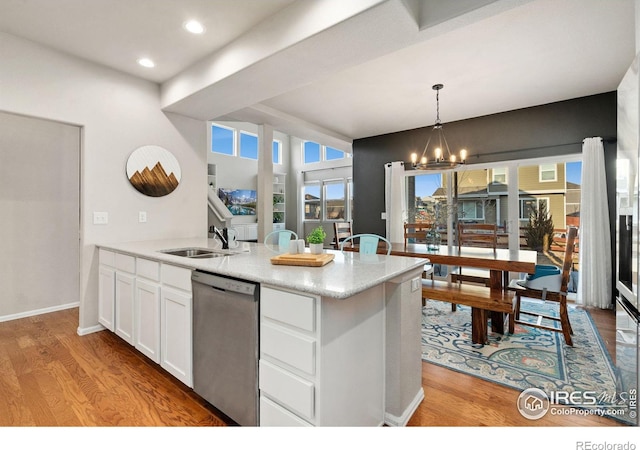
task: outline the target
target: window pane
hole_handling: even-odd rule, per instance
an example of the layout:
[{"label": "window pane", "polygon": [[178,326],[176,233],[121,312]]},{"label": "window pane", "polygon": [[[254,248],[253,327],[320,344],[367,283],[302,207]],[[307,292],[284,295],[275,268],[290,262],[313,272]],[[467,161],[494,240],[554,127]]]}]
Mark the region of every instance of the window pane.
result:
[{"label": "window pane", "polygon": [[330,147],[326,147],[326,151],[325,154],[326,160],[332,160],[341,159],[345,157],[345,153],[341,151]]},{"label": "window pane", "polygon": [[346,205],[345,198],[345,183],[341,181],[339,182],[328,182],[325,186],[326,212],[326,218],[329,220],[345,220],[345,209]]},{"label": "window pane", "polygon": [[540,181],[557,181],[557,168],[556,164],[543,164],[539,166],[539,176]]},{"label": "window pane", "polygon": [[582,161],[566,163],[566,224],[567,226],[571,225],[579,227],[580,223],[580,211],[581,189],[581,171]]},{"label": "window pane", "polygon": [[258,158],[258,140],[257,136],[241,132],[240,135],[240,149],[239,153],[241,157],[257,160]]},{"label": "window pane", "polygon": [[233,130],[214,125],[213,124],[211,129],[212,135],[212,139],[211,148],[212,152],[221,154],[230,155],[234,155],[234,147],[233,140],[234,134]]},{"label": "window pane", "polygon": [[281,145],[280,141],[274,140],[273,143],[272,147],[273,159],[273,164],[281,164]]},{"label": "window pane", "polygon": [[311,185],[304,185],[304,208],[305,220],[318,220],[322,217],[321,200],[320,192],[321,188],[319,184],[315,184]]},{"label": "window pane", "polygon": [[446,191],[442,184],[442,175],[439,173],[425,174],[407,177],[408,189],[407,187],[408,199],[407,207],[408,213],[407,221],[410,223],[421,222],[434,222],[435,206],[438,201],[444,201],[446,204]]},{"label": "window pane", "polygon": [[495,168],[493,169],[492,170],[492,181],[493,183],[497,183],[506,184],[506,172],[507,172],[506,168]]},{"label": "window pane", "polygon": [[304,164],[319,162],[320,160],[320,144],[315,142],[308,141],[304,142]]}]

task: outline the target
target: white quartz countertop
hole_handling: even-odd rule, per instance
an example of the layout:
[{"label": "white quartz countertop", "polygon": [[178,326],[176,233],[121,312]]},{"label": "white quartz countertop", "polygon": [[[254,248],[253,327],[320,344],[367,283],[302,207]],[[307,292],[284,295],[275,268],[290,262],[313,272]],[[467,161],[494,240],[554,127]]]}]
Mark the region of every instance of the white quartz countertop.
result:
[{"label": "white quartz countertop", "polygon": [[229,256],[204,259],[189,258],[161,253],[162,250],[194,247],[220,250],[220,244],[217,240],[204,238],[175,239],[99,244],[100,248],[167,263],[174,265],[238,278],[313,294],[343,299],[411,271],[422,268],[428,259],[380,255],[363,255],[353,252],[343,252],[325,249],[325,253],[334,253],[335,257],[333,261],[321,267],[289,266],[272,264],[270,258],[279,254],[263,244],[240,242],[238,248],[229,250]]}]

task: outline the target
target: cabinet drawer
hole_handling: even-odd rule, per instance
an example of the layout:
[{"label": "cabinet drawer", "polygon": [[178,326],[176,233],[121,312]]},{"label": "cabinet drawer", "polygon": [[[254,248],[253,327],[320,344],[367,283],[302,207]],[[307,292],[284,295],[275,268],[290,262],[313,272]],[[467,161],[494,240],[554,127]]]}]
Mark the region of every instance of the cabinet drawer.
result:
[{"label": "cabinet drawer", "polygon": [[102,249],[99,249],[99,263],[105,265],[113,267],[115,267],[115,253],[111,251]]},{"label": "cabinet drawer", "polygon": [[289,331],[281,327],[275,326],[269,323],[262,323],[260,345],[262,353],[278,360],[311,375],[315,375],[315,340]]},{"label": "cabinet drawer", "polygon": [[294,293],[279,290],[267,287],[262,287],[260,300],[261,304],[261,313],[263,317],[267,317],[299,328],[311,332],[315,332],[315,298]]},{"label": "cabinet drawer", "polygon": [[262,427],[269,426],[284,426],[288,427],[311,426],[310,424],[292,413],[266,398],[261,395],[260,402],[260,421],[259,425]]},{"label": "cabinet drawer", "polygon": [[278,403],[299,415],[308,420],[312,420],[314,416],[314,384],[264,360],[260,360],[259,371],[259,387],[261,392]]},{"label": "cabinet drawer", "polygon": [[154,281],[160,281],[160,262],[139,258],[138,258],[136,262],[136,274],[140,276],[148,279]]},{"label": "cabinet drawer", "polygon": [[161,278],[163,284],[171,286],[190,292],[192,291],[191,282],[191,271],[192,270],[162,263],[161,268]]},{"label": "cabinet drawer", "polygon": [[135,272],[135,257],[128,255],[117,253],[115,255],[115,265],[116,269],[122,271],[134,274]]}]

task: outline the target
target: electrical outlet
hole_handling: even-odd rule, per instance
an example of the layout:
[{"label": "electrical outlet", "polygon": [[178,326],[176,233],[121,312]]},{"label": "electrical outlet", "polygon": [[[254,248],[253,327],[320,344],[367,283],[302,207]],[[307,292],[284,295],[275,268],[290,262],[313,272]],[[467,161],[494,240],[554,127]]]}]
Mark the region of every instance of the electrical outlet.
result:
[{"label": "electrical outlet", "polygon": [[381,218],[382,220],[386,220],[386,212],[382,212],[381,214]]},{"label": "electrical outlet", "polygon": [[420,289],[421,287],[421,279],[419,278],[415,278],[411,280],[411,292],[414,292]]},{"label": "electrical outlet", "polygon": [[108,212],[93,212],[93,224],[98,225],[104,225],[108,224]]},{"label": "electrical outlet", "polygon": [[139,211],[139,223],[143,223],[147,222],[147,215],[146,211]]}]

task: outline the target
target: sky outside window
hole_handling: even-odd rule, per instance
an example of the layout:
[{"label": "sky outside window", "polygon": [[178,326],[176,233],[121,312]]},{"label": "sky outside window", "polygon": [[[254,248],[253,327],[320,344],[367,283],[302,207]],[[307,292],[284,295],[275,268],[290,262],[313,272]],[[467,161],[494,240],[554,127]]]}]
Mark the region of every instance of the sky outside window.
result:
[{"label": "sky outside window", "polygon": [[316,143],[317,142],[306,141],[303,148],[304,154],[304,163],[314,163],[320,161],[320,144]]},{"label": "sky outside window", "polygon": [[256,160],[258,159],[258,140],[257,136],[242,132],[240,134],[240,149],[239,153],[241,157]]},{"label": "sky outside window", "polygon": [[213,125],[211,128],[212,137],[211,140],[212,141],[211,148],[212,152],[232,156],[234,153],[234,147],[233,142],[234,138],[234,134],[233,130],[219,126]]},{"label": "sky outside window", "polygon": [[341,151],[330,147],[326,147],[325,156],[326,160],[330,160],[343,159],[345,155],[344,152]]}]

